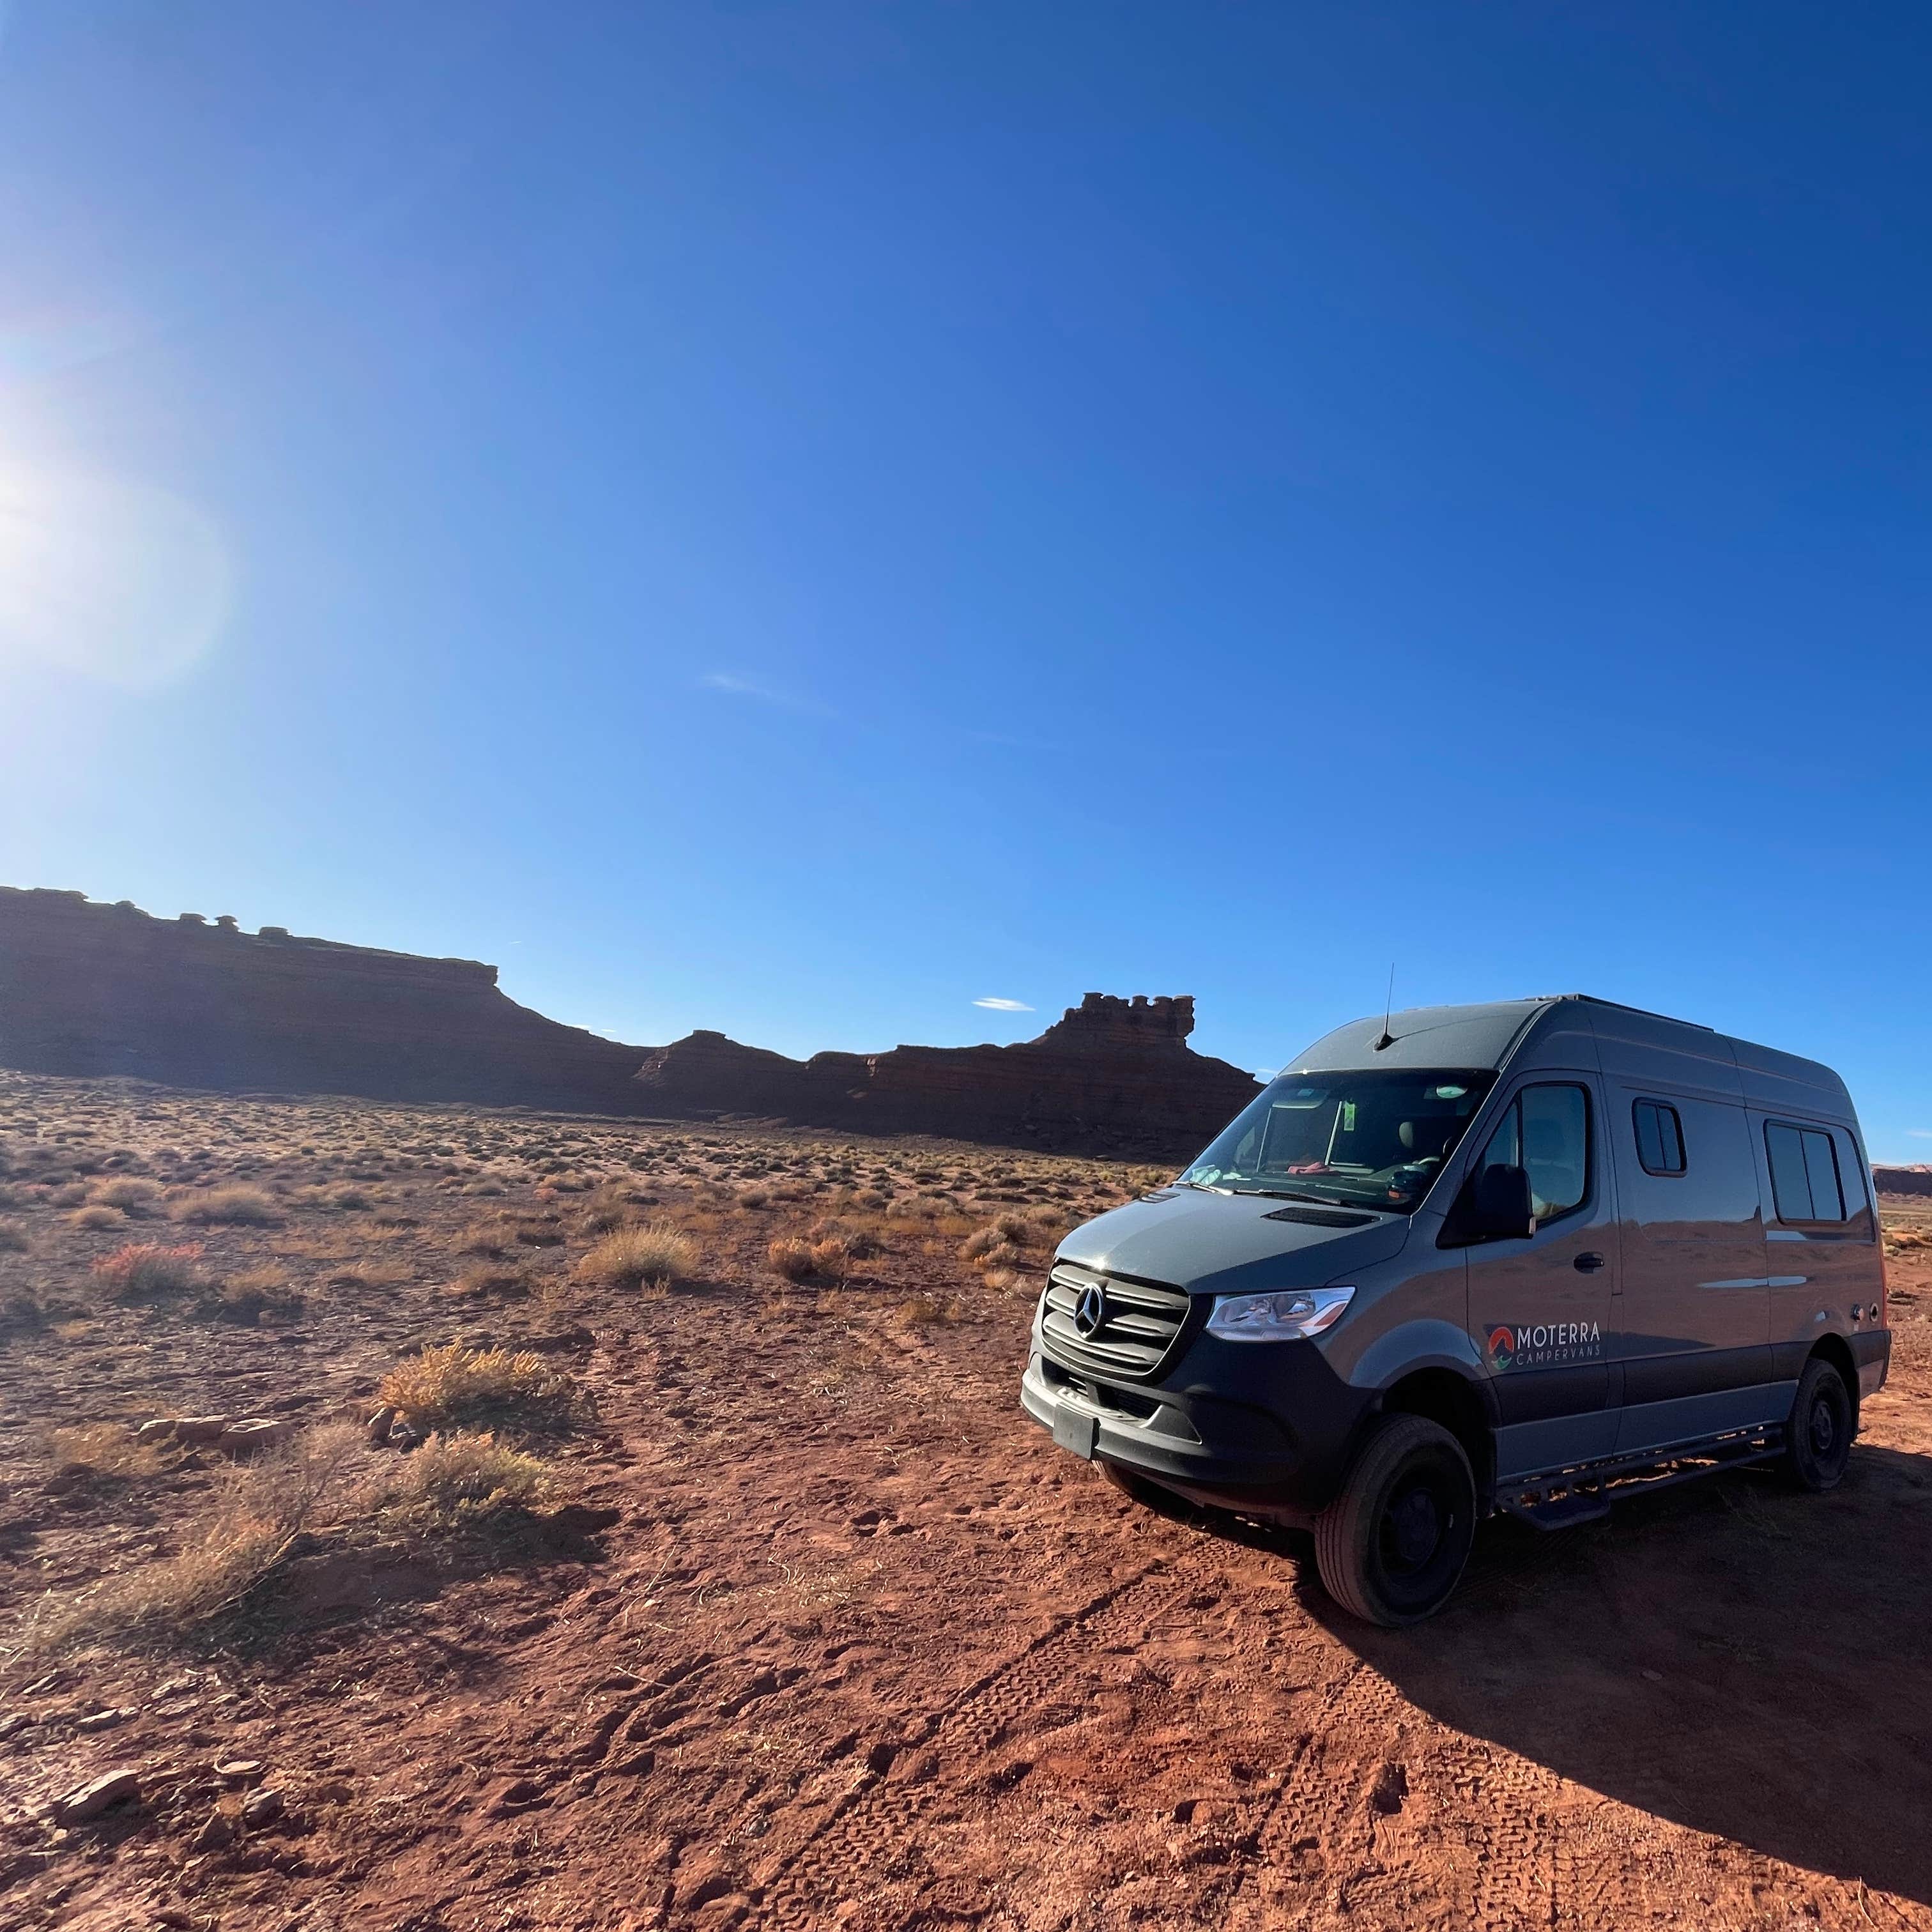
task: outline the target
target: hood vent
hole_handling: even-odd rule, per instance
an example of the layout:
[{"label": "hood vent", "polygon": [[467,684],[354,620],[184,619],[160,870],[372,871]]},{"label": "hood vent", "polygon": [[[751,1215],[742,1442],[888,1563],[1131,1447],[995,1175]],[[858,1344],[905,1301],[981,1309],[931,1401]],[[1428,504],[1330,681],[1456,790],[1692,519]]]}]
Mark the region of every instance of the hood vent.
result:
[{"label": "hood vent", "polygon": [[1334,1228],[1351,1228],[1372,1225],[1378,1217],[1367,1214],[1298,1205],[1282,1208],[1262,1216],[1265,1220]]}]

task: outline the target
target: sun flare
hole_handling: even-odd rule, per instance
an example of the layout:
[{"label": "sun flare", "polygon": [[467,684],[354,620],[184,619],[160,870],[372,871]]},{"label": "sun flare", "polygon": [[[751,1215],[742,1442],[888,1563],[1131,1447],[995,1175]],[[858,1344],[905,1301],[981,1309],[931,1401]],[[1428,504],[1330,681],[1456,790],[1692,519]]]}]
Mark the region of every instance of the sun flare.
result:
[{"label": "sun flare", "polygon": [[232,568],[222,535],[206,514],[176,495],[153,486],[78,472],[0,471],[0,663],[35,662],[129,688],[154,688],[182,675],[203,656],[220,634],[232,603]]}]

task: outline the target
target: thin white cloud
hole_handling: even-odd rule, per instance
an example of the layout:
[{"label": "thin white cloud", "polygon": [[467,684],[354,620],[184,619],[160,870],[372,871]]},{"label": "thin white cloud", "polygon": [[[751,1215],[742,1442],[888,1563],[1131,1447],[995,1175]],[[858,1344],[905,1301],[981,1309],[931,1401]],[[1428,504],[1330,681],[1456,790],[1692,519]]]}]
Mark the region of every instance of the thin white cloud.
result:
[{"label": "thin white cloud", "polygon": [[1932,1139],[1932,1130],[1910,1130],[1906,1131],[1907,1137],[1923,1139]]},{"label": "thin white cloud", "polygon": [[700,688],[726,696],[746,699],[774,707],[810,715],[830,716],[833,715],[830,707],[815,700],[783,691],[760,680],[733,672],[716,672],[706,674],[699,680]]},{"label": "thin white cloud", "polygon": [[1036,1010],[1025,1003],[1008,998],[988,996],[974,1000],[973,1003],[977,1007],[1000,1012],[1029,1012]]},{"label": "thin white cloud", "polygon": [[1253,1077],[1258,1081],[1264,1083],[1272,1080],[1276,1075],[1279,1069],[1260,1068],[1253,1070]]}]

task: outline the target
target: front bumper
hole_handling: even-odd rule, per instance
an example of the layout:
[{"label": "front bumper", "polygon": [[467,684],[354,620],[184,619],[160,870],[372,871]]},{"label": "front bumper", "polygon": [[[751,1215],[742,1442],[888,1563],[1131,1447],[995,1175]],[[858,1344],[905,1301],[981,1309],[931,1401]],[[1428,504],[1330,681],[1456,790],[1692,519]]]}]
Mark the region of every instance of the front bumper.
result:
[{"label": "front bumper", "polygon": [[1312,1342],[1226,1342],[1199,1336],[1159,1383],[1118,1382],[1061,1364],[1044,1348],[1036,1328],[1020,1393],[1025,1411],[1074,1453],[1116,1465],[1198,1502],[1294,1521],[1318,1512],[1336,1493],[1376,1395],[1344,1384]]}]

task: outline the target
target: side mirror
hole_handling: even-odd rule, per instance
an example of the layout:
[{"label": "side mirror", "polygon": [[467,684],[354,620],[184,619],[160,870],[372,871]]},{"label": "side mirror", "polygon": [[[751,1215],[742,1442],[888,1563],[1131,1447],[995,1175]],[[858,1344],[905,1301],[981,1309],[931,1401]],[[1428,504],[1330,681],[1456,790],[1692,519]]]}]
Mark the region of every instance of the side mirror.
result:
[{"label": "side mirror", "polygon": [[1528,1238],[1535,1230],[1530,1182],[1526,1170],[1520,1166],[1496,1165],[1481,1168],[1473,1176],[1466,1195],[1466,1228],[1475,1238]]}]

